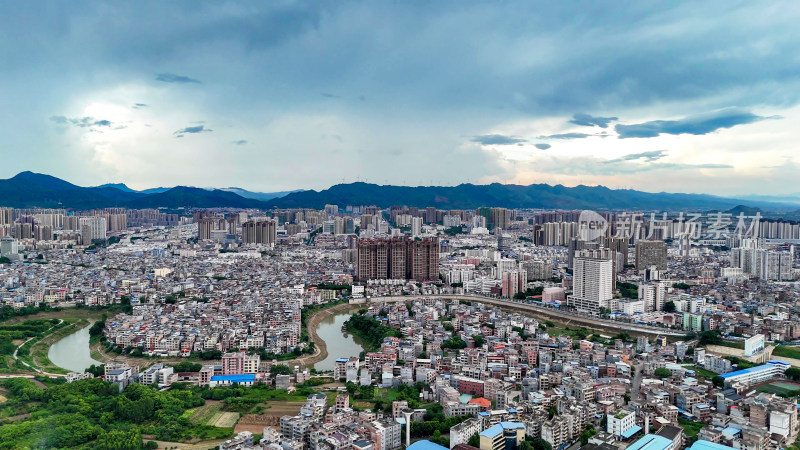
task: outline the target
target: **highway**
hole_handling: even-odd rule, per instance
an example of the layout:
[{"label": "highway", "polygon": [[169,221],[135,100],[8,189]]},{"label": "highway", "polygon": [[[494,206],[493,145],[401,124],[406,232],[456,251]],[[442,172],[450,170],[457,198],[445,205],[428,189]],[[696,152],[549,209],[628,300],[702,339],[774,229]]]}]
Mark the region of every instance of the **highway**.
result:
[{"label": "highway", "polygon": [[376,297],[368,298],[366,302],[400,302],[418,300],[426,298],[456,299],[464,301],[474,301],[498,306],[526,313],[553,318],[557,320],[575,323],[578,326],[583,326],[589,328],[617,330],[647,336],[668,336],[683,337],[685,332],[654,326],[616,321],[589,316],[544,306],[536,305],[521,301],[476,295],[465,294],[461,295],[440,294],[436,295],[402,296],[396,297]]}]

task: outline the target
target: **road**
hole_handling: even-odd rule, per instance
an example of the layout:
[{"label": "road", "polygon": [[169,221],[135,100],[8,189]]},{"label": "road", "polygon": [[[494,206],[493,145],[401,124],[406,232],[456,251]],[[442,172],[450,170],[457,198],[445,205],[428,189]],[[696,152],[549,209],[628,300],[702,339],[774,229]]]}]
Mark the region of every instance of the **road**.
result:
[{"label": "road", "polygon": [[647,325],[622,322],[594,317],[543,306],[535,305],[519,301],[474,295],[452,295],[443,294],[439,295],[386,297],[371,297],[367,302],[395,302],[419,300],[426,298],[456,299],[466,301],[474,301],[541,315],[552,317],[564,321],[569,320],[588,328],[603,328],[650,336],[668,336],[683,337],[685,332]]},{"label": "road", "polygon": [[[17,347],[13,353],[13,357],[16,361],[21,363],[25,366],[41,375],[52,377],[59,377],[64,376],[61,374],[56,374],[45,372],[37,368],[18,358],[18,350],[23,346],[32,340],[38,337],[31,337]],[[52,326],[45,332],[48,333],[55,327],[63,323],[63,319],[59,319],[59,323]],[[41,339],[47,337],[46,333]]]},{"label": "road", "polygon": [[631,398],[635,400],[639,398],[640,390],[641,385],[643,377],[643,362],[638,362],[633,364],[636,371],[632,384],[631,389]]}]

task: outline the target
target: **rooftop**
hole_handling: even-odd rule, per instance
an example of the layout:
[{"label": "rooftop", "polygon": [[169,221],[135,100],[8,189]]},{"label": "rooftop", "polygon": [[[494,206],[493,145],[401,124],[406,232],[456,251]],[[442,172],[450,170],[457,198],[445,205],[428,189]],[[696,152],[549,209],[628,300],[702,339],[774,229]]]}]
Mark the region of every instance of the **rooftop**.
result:
[{"label": "rooftop", "polygon": [[524,429],[524,424],[517,422],[501,422],[481,432],[480,435],[489,438],[493,438],[507,429]]},{"label": "rooftop", "polygon": [[[664,437],[651,434],[647,434],[628,447],[627,450],[665,450],[673,445],[673,441]],[[713,450],[711,449],[703,449],[706,450]],[[695,450],[701,450],[699,449],[692,449]]]},{"label": "rooftop", "polygon": [[211,381],[223,382],[227,381],[232,383],[251,382],[255,382],[255,374],[239,374],[235,375],[226,375],[212,376]]}]

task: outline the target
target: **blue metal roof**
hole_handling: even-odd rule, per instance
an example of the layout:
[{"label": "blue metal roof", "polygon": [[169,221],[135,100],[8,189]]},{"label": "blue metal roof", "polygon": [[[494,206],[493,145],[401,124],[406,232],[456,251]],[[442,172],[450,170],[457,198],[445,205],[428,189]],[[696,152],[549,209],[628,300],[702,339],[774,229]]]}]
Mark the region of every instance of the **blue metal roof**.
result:
[{"label": "blue metal roof", "polygon": [[411,444],[406,450],[448,450],[446,447],[439,445],[427,440],[421,440]]},{"label": "blue metal roof", "polygon": [[704,440],[697,440],[688,450],[734,450],[734,448],[732,447]]},{"label": "blue metal roof", "polygon": [[725,379],[742,375],[750,373],[760,372],[766,370],[770,370],[775,366],[772,364],[765,364],[757,366],[751,368],[743,369],[732,372],[725,374],[719,375]]},{"label": "blue metal roof", "polygon": [[210,381],[228,381],[233,383],[248,382],[254,382],[255,378],[255,374],[239,374],[235,375],[226,375],[212,376]]},{"label": "blue metal roof", "polygon": [[628,447],[627,450],[664,450],[673,445],[673,440],[660,436],[651,434],[647,434]]},{"label": "blue metal roof", "polygon": [[629,438],[640,431],[641,431],[641,427],[637,425],[635,425],[630,428],[626,430],[621,434],[625,438]]},{"label": "blue metal roof", "polygon": [[524,424],[517,422],[501,422],[481,432],[480,435],[489,438],[493,438],[502,432],[506,429],[524,429]]}]

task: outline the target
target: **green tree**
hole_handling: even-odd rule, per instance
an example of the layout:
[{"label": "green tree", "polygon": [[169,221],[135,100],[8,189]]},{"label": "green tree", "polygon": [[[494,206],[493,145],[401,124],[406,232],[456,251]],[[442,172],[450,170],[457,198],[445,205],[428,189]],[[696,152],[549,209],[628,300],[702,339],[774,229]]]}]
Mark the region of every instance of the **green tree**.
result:
[{"label": "green tree", "polygon": [[672,313],[676,311],[676,306],[674,302],[673,301],[669,301],[664,304],[663,309],[664,312]]},{"label": "green tree", "polygon": [[534,450],[552,450],[552,445],[548,442],[543,439],[539,438],[531,440],[531,443]]},{"label": "green tree", "polygon": [[699,335],[699,343],[701,346],[710,345],[719,345],[723,344],[723,341],[718,330],[708,330],[702,331]]},{"label": "green tree", "polygon": [[656,368],[653,375],[659,378],[666,378],[671,377],[672,373],[669,369],[663,368]]},{"label": "green tree", "polygon": [[792,368],[787,369],[785,372],[786,377],[790,379],[795,381],[800,380],[800,368],[790,367]]},{"label": "green tree", "polygon": [[721,376],[717,375],[711,379],[713,385],[719,388],[723,387],[725,383],[725,379]]},{"label": "green tree", "polygon": [[467,444],[470,446],[478,448],[480,445],[480,437],[478,433],[476,433],[470,437]]}]

